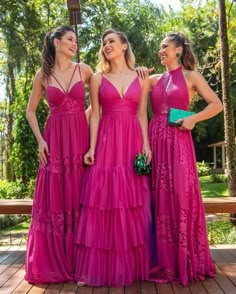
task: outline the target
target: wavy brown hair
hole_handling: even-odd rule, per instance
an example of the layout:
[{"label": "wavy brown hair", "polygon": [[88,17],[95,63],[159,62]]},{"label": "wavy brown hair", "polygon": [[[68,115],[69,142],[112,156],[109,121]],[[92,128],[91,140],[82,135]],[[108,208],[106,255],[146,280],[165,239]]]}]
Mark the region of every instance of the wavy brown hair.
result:
[{"label": "wavy brown hair", "polygon": [[192,50],[189,42],[185,35],[181,33],[171,33],[166,36],[169,40],[175,44],[175,47],[182,47],[183,49],[182,53],[180,56],[180,61],[184,68],[188,70],[194,70],[196,62],[196,59]]},{"label": "wavy brown hair", "polygon": [[55,52],[54,39],[56,38],[60,40],[67,32],[73,32],[74,34],[74,30],[71,27],[67,26],[61,26],[56,28],[52,31],[47,33],[45,36],[44,40],[44,44],[42,52],[42,59],[41,63],[42,77],[44,82],[46,82],[51,74],[55,63]]},{"label": "wavy brown hair", "polygon": [[110,34],[116,34],[119,38],[122,44],[127,44],[127,48],[125,51],[124,55],[126,63],[128,67],[129,68],[133,70],[135,65],[135,57],[132,51],[131,46],[126,35],[122,32],[113,30],[114,29],[107,29],[103,34],[101,40],[101,46],[99,52],[99,57],[100,61],[98,65],[97,64],[97,68],[99,71],[107,73],[111,71],[111,64],[109,60],[107,60],[103,52],[103,45],[105,37]]}]

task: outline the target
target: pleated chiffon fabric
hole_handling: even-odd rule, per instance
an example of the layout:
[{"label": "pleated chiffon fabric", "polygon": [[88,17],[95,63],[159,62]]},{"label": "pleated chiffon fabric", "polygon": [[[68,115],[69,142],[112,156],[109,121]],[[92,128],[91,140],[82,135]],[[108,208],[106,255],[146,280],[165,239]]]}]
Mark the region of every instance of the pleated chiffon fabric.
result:
[{"label": "pleated chiffon fabric", "polygon": [[120,95],[115,87],[106,77],[102,75],[102,81],[99,91],[99,97],[102,108],[102,116],[99,127],[95,164],[87,168],[84,174],[81,196],[81,211],[78,231],[76,241],[78,245],[78,252],[76,266],[76,280],[92,286],[122,286],[131,284],[135,281],[147,279],[149,266],[149,249],[148,238],[150,223],[150,190],[148,177],[135,174],[133,165],[136,154],[142,151],[142,137],[140,125],[137,116],[137,109],[141,91],[140,81],[137,77],[133,80],[124,96]]},{"label": "pleated chiffon fabric", "polygon": [[[89,138],[87,121],[85,115],[85,91],[83,82],[79,79],[67,92],[60,86],[49,85],[46,90],[46,95],[50,110],[50,114],[47,120],[43,136],[49,147],[50,156],[48,158],[48,164],[44,166],[40,164],[34,198],[32,214],[32,219],[28,237],[26,259],[26,272],[25,279],[34,284],[53,283],[74,282],[75,264],[76,249],[74,240],[79,217],[80,197],[82,175],[84,171],[83,156],[87,150]],[[79,65],[76,65],[73,75],[79,69]]]}]

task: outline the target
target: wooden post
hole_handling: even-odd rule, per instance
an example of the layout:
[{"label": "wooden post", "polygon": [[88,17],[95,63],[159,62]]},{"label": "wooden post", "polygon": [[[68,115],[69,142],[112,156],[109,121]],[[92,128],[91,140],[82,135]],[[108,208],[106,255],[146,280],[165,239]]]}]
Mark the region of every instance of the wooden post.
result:
[{"label": "wooden post", "polygon": [[216,146],[213,146],[213,152],[214,164],[213,169],[217,169],[217,163],[216,150]]},{"label": "wooden post", "polygon": [[81,24],[81,20],[80,5],[80,1],[78,0],[67,0],[67,4],[69,12],[70,18],[70,24],[75,26],[75,32],[78,45],[77,52],[77,61],[80,62],[79,42],[78,34],[78,30],[77,25],[80,24]]}]

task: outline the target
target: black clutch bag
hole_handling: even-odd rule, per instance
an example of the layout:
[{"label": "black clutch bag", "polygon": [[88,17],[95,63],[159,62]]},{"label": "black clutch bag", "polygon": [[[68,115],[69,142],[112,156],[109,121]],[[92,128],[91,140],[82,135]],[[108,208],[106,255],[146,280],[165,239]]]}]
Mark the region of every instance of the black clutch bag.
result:
[{"label": "black clutch bag", "polygon": [[187,111],[179,109],[174,108],[170,108],[169,111],[168,120],[168,124],[172,126],[181,126],[182,123],[180,122],[181,123],[176,123],[177,120],[182,119],[183,119],[192,115],[196,113],[195,112]]},{"label": "black clutch bag", "polygon": [[146,163],[146,159],[147,159],[145,154],[140,153],[136,155],[134,162],[134,168],[136,173],[140,175],[149,175],[151,172],[151,163],[149,164]]}]

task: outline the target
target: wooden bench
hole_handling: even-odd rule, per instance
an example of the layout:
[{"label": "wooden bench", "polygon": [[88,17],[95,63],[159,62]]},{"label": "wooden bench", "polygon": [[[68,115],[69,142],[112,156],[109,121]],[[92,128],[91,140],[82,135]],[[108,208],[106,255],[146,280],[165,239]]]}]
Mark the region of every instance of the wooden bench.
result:
[{"label": "wooden bench", "polygon": [[0,214],[31,214],[32,207],[33,201],[32,199],[14,199],[4,200],[0,199]]},{"label": "wooden bench", "polygon": [[219,198],[203,198],[203,201],[206,213],[236,213],[236,197],[223,197]]},{"label": "wooden bench", "polygon": [[[231,197],[224,197],[220,198],[203,198],[203,201],[206,213],[236,213],[236,196],[235,198]],[[13,200],[0,200],[0,214],[29,214],[31,213],[33,200],[31,199],[23,199],[15,200],[11,199]]]}]

